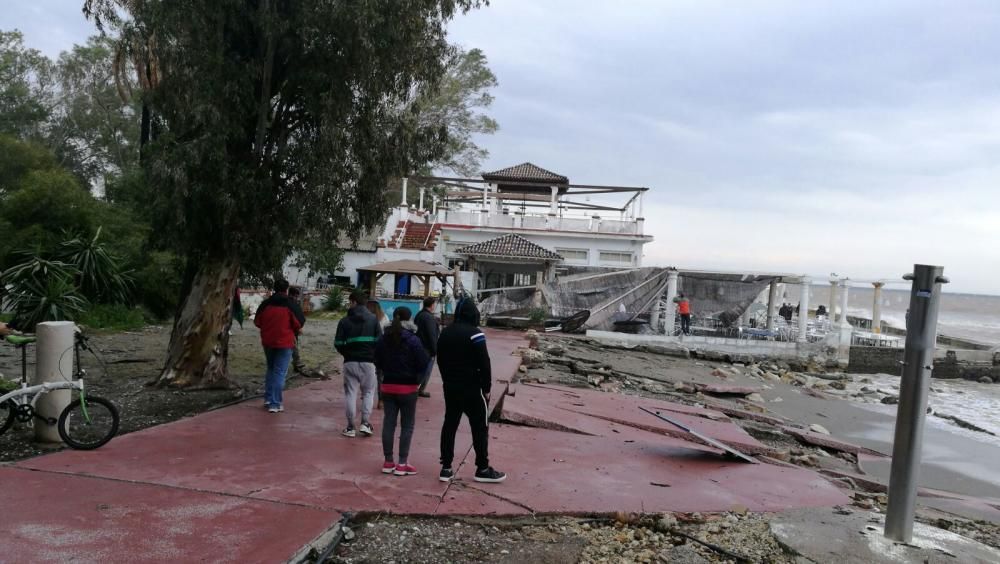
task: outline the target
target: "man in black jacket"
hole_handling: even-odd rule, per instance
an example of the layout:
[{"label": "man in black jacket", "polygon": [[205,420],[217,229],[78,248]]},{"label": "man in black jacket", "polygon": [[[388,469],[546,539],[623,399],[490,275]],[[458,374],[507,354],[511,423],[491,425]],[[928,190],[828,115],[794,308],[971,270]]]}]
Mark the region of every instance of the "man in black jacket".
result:
[{"label": "man in black jacket", "polygon": [[350,308],[346,317],[342,318],[338,324],[334,344],[336,349],[344,358],[344,368],[343,373],[347,426],[342,433],[345,437],[356,437],[356,432],[354,427],[358,389],[360,388],[362,396],[361,425],[358,430],[362,435],[371,436],[374,432],[370,420],[377,383],[374,355],[376,340],[383,334],[377,319],[366,307],[368,296],[363,291],[355,291],[350,295],[349,302]]},{"label": "man in black jacket", "polygon": [[487,420],[488,404],[491,387],[491,366],[485,336],[478,326],[479,313],[474,303],[463,298],[456,304],[455,321],[441,332],[437,349],[437,360],[444,386],[446,412],[441,434],[441,464],[440,481],[448,482],[455,476],[452,467],[455,437],[463,414],[468,418],[472,432],[477,468],[474,478],[477,482],[497,483],[505,480],[506,475],[491,468],[488,459],[488,435]]},{"label": "man in black jacket", "polygon": [[437,345],[440,331],[437,320],[434,315],[434,308],[436,304],[436,297],[426,297],[423,302],[423,307],[414,318],[414,322],[418,329],[417,334],[425,350],[430,357],[430,361],[422,375],[418,392],[420,397],[430,397],[430,393],[426,392],[426,388],[431,376],[437,351]]}]

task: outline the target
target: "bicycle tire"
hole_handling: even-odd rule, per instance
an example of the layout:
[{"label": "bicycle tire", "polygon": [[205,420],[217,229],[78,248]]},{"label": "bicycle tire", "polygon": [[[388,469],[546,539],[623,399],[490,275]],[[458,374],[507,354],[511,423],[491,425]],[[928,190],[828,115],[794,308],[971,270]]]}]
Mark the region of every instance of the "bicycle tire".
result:
[{"label": "bicycle tire", "polygon": [[[15,417],[15,408],[16,406],[12,400],[5,400],[0,406],[0,434],[2,434],[8,430],[13,424]],[[3,415],[5,411],[7,415]]]},{"label": "bicycle tire", "polygon": [[68,426],[72,417],[84,418],[81,400],[78,398],[70,402],[60,415],[57,425],[60,437],[70,447],[79,450],[91,450],[101,447],[113,438],[118,432],[120,420],[118,409],[110,401],[103,398],[88,395],[86,399],[88,410],[98,406],[106,410],[107,414],[111,419],[110,428],[105,432],[98,430],[100,434],[94,440],[86,441],[74,431],[73,434],[78,436],[71,436]]}]

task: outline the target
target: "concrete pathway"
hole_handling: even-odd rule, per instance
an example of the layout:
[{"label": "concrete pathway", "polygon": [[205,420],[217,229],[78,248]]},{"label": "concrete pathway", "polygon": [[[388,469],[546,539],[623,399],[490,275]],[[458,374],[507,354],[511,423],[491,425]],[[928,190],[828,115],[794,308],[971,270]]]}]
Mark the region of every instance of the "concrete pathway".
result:
[{"label": "concrete pathway", "polygon": [[[608,514],[618,511],[725,511],[741,505],[754,512],[849,503],[847,497],[817,473],[797,468],[729,461],[712,448],[683,439],[652,417],[635,410],[636,405],[672,411],[713,438],[751,449],[763,446],[713,411],[592,391],[518,385],[501,409],[553,424],[553,429],[494,423],[489,431],[493,464],[510,475],[506,484],[485,485],[472,482],[471,441],[466,424],[460,428],[457,448],[458,480],[449,485],[437,481],[439,428],[444,414],[439,378],[434,377],[433,398],[420,400],[410,461],[422,473],[403,478],[380,474],[381,446],[378,437],[343,439],[343,395],[339,379],[312,383],[286,393],[286,413],[268,415],[256,400],[123,436],[94,452],[65,451],[0,467],[6,509],[0,516],[0,562],[53,561],[94,562],[193,560],[220,562],[281,562],[331,526],[345,512],[389,512],[413,514],[515,514],[548,513]],[[489,332],[496,384],[495,403],[520,362],[512,352],[524,343],[519,333]],[[374,413],[376,432],[381,428],[381,412]]]}]

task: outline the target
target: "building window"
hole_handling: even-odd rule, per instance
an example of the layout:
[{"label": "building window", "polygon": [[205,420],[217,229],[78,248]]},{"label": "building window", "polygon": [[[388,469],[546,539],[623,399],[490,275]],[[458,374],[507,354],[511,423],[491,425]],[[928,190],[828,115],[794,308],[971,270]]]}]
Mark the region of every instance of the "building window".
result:
[{"label": "building window", "polygon": [[633,260],[633,254],[629,252],[607,251],[600,251],[599,257],[602,264],[631,265]]},{"label": "building window", "polygon": [[586,249],[570,249],[558,248],[554,251],[563,256],[566,261],[587,263],[589,260],[589,251]]}]

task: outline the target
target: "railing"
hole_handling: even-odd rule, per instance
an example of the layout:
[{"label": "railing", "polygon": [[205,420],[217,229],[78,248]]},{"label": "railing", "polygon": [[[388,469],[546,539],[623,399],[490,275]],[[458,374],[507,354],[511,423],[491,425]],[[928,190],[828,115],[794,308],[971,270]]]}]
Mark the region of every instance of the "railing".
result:
[{"label": "railing", "polygon": [[633,235],[641,234],[640,223],[634,220],[617,220],[571,217],[554,217],[546,215],[496,214],[477,211],[453,210],[442,210],[441,223],[512,229],[521,228],[526,229],[585,232]]}]

